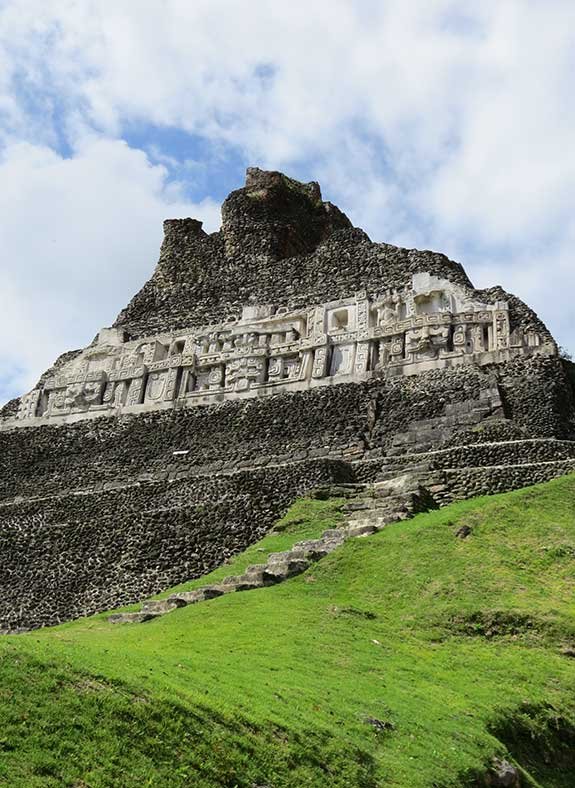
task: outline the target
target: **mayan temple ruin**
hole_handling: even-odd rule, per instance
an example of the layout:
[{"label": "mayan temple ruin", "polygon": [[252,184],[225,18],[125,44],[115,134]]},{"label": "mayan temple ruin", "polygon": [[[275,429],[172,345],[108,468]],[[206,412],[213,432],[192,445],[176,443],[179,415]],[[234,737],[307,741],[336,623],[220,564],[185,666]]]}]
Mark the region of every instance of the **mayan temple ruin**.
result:
[{"label": "mayan temple ruin", "polygon": [[156,272],[109,327],[98,328],[92,344],[61,356],[32,389],[0,410],[0,631],[16,631],[48,625],[130,603],[207,572],[261,537],[295,499],[322,485],[368,485],[380,480],[415,479],[422,507],[441,506],[454,500],[513,489],[575,470],[575,396],[567,367],[548,329],[528,306],[499,287],[475,290],[461,265],[438,253],[405,249],[372,241],[335,206],[323,200],[317,183],[302,184],[279,173],[248,169],[245,186],[231,193],[222,205],[222,230],[207,235],[195,219],[168,220]]}]

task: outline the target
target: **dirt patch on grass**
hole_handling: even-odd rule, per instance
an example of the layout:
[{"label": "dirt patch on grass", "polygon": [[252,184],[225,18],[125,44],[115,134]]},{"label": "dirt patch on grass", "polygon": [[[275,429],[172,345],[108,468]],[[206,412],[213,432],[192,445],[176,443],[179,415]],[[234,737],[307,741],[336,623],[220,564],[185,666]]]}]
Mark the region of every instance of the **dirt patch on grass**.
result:
[{"label": "dirt patch on grass", "polygon": [[554,628],[552,623],[518,611],[490,610],[479,610],[451,616],[442,624],[453,634],[491,639],[491,638],[528,636],[548,636],[553,633]]}]

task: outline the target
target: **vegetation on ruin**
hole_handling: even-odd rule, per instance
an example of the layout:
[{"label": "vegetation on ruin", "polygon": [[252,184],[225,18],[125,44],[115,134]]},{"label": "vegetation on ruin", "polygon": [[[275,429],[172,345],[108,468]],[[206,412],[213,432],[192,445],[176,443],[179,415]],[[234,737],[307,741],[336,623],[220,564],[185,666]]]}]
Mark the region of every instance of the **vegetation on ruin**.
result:
[{"label": "vegetation on ruin", "polygon": [[[144,625],[111,626],[104,615],[0,640],[0,785],[12,788],[135,786],[275,786],[402,786],[406,788],[473,785],[496,754],[517,761],[526,785],[567,788],[575,768],[575,479],[575,475],[505,495],[465,502],[388,527],[377,535],[350,541],[299,577],[270,588],[226,596],[176,611]],[[280,528],[209,579],[233,573],[267,553],[320,533],[339,518],[335,501],[299,500]]]}]

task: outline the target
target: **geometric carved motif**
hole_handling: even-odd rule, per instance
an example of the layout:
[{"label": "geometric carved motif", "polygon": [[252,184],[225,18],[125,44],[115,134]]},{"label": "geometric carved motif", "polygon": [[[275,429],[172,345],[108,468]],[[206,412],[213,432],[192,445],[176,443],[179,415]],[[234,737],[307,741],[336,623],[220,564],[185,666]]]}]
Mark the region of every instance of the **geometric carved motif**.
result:
[{"label": "geometric carved motif", "polygon": [[525,337],[518,328],[511,335],[507,302],[488,304],[474,300],[473,291],[424,273],[413,275],[411,286],[370,295],[365,290],[345,299],[292,311],[282,308],[247,306],[241,318],[220,324],[132,340],[121,329],[109,328],[101,331],[97,342],[58,370],[57,374],[21,398],[17,419],[26,422],[66,417],[76,414],[99,416],[132,408],[134,412],[178,403],[182,406],[213,401],[209,397],[253,396],[303,388],[388,374],[414,374],[431,368],[462,363],[493,363],[507,358],[509,353],[557,352],[555,346],[544,345],[532,329]]}]

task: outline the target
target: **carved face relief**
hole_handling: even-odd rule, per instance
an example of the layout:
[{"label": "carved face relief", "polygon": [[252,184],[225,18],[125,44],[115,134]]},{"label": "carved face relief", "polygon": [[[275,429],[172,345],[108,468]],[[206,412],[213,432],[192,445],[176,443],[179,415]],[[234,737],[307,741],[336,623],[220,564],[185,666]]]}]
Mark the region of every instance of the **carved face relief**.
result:
[{"label": "carved face relief", "polygon": [[67,387],[64,393],[63,406],[67,408],[73,407],[77,404],[76,400],[80,397],[82,390],[81,384],[72,384]]},{"label": "carved face relief", "polygon": [[241,391],[248,389],[254,383],[262,383],[265,379],[265,363],[263,359],[259,358],[244,358],[231,360],[226,366],[225,375],[225,383],[226,387]]},{"label": "carved face relief", "polygon": [[92,405],[98,404],[101,402],[102,386],[102,382],[88,382],[83,386],[82,397],[83,401],[88,407]]},{"label": "carved face relief", "polygon": [[54,411],[62,410],[66,406],[65,401],[66,389],[58,389],[50,392],[49,397],[49,410]]},{"label": "carved face relief", "polygon": [[86,383],[70,384],[64,392],[62,406],[68,408],[88,408],[93,405],[100,404],[102,391],[102,383],[98,382],[86,382]]},{"label": "carved face relief", "polygon": [[225,371],[225,386],[233,388],[240,374],[241,360],[237,359],[233,359],[226,364]]},{"label": "carved face relief", "polygon": [[411,329],[406,332],[406,352],[412,354],[416,360],[434,359],[437,358],[439,350],[447,347],[449,335],[449,326],[429,326]]}]

